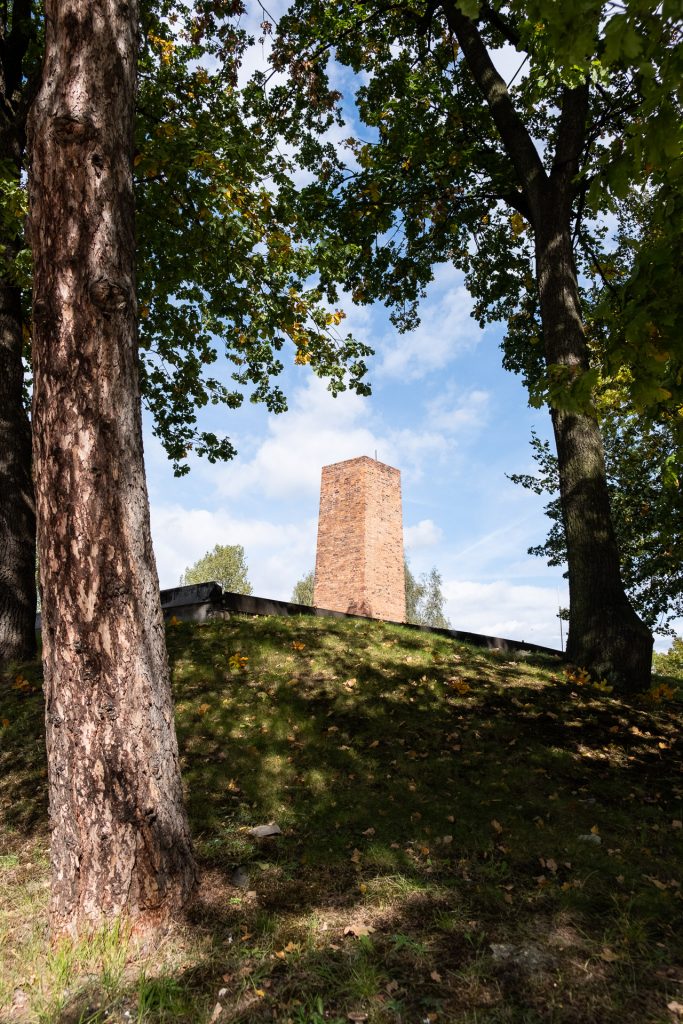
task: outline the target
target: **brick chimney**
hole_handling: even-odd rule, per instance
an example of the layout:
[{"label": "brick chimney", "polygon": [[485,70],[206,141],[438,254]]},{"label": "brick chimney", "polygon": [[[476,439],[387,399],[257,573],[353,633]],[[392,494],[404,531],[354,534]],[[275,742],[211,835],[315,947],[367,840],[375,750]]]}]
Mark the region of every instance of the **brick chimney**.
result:
[{"label": "brick chimney", "polygon": [[400,471],[368,457],[364,456],[323,467],[322,471],[315,579],[315,603],[317,607],[396,621],[405,621],[405,585]]}]

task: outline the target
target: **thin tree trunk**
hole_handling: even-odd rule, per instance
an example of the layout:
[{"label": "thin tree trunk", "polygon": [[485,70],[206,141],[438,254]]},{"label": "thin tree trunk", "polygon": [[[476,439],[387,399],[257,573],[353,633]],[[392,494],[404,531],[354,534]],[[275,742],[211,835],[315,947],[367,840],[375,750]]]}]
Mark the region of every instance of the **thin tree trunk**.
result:
[{"label": "thin tree trunk", "polygon": [[138,380],[134,272],[134,216],[131,165],[138,4],[133,0],[47,0],[46,5],[46,47],[43,83],[30,117],[30,221],[34,268],[34,451],[43,609],[43,639],[51,832],[52,885],[51,918],[54,933],[78,934],[113,916],[123,915],[140,931],[157,927],[180,910],[195,886],[196,875],[182,793],[157,575],[151,541],[143,458]]},{"label": "thin tree trunk", "polygon": [[[536,270],[547,366],[560,365],[578,373],[588,369],[588,351],[582,323],[580,298],[571,245],[570,228],[574,187],[584,153],[589,105],[589,83],[563,89],[554,156],[549,174],[526,127],[517,112],[508,89],[493,62],[475,22],[449,0],[444,7],[449,26],[459,42],[472,75],[488,105],[522,192],[515,201],[524,200],[524,213],[533,224],[536,250]],[[569,657],[594,675],[610,677],[624,692],[642,689],[649,685],[653,637],[629,604],[620,576],[619,557],[612,524],[601,435],[595,415],[551,409],[558,454],[558,466],[566,536],[570,590]]]},{"label": "thin tree trunk", "polygon": [[[21,245],[18,228],[14,233],[8,220],[0,241],[0,664],[34,658],[36,650],[35,618],[36,604],[35,569],[35,512],[31,458],[31,429],[23,398],[23,327],[20,289],[13,278],[12,265]],[[12,31],[7,35],[6,13],[0,21],[0,32],[3,44],[0,48],[0,154],[6,163],[2,172],[13,175],[16,187],[20,182],[25,143],[25,109],[32,91],[22,79],[22,62],[31,37],[31,20],[27,9],[14,5]]]},{"label": "thin tree trunk", "polygon": [[[614,681],[621,690],[633,692],[647,688],[650,678],[653,637],[628,602],[621,579],[618,549],[612,523],[601,432],[595,415],[553,408],[551,412],[557,450],[560,487],[566,537],[570,600],[570,615],[567,655],[572,662],[590,670],[593,675]],[[565,205],[561,197],[550,195],[537,221],[536,238],[537,273],[547,365],[565,366],[578,373],[588,370],[588,352],[581,318],[579,293],[569,232],[558,223]]]},{"label": "thin tree trunk", "polygon": [[[35,616],[36,612],[35,562],[35,512],[31,465],[31,429],[23,401],[22,326],[20,290],[6,276],[0,279],[0,664],[34,658],[36,651]],[[12,251],[13,243],[5,243],[5,251]]]}]

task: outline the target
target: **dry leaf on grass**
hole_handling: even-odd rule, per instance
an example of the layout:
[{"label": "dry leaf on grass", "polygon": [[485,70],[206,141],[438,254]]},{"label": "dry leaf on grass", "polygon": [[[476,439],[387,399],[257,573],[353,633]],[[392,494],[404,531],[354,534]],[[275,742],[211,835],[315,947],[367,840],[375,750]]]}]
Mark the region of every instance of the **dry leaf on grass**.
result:
[{"label": "dry leaf on grass", "polygon": [[271,822],[267,824],[256,826],[248,830],[249,835],[255,838],[265,838],[282,834],[280,827],[275,822]]},{"label": "dry leaf on grass", "polygon": [[366,936],[374,933],[375,929],[371,926],[360,922],[359,924],[347,925],[344,929],[343,933],[345,936],[350,935],[358,937],[362,936]]}]

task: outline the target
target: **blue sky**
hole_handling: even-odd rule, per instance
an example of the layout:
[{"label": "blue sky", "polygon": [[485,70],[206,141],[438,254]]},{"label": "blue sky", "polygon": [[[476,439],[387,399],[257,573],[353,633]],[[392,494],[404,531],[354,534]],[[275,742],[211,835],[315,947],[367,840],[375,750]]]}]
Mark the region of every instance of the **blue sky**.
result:
[{"label": "blue sky", "polygon": [[347,392],[334,399],[308,368],[293,365],[293,351],[282,379],[291,410],[276,417],[249,403],[238,411],[212,411],[203,421],[231,436],[240,454],[231,463],[213,466],[196,459],[189,477],[175,479],[160,445],[147,430],[145,443],[155,548],[162,587],[176,585],[183,570],[216,544],[243,544],[256,594],[288,600],[295,582],[314,565],[321,466],[361,455],[375,456],[401,470],[406,553],[415,574],[436,566],[443,575],[448,617],[454,627],[559,646],[558,599],[566,605],[566,587],[560,570],[547,568],[541,559],[529,557],[525,549],[543,539],[546,527],[542,499],[509,482],[505,474],[532,469],[529,442],[531,426],[544,436],[550,424],[546,412],[529,409],[522,383],[500,367],[500,327],[481,331],[469,315],[471,302],[455,269],[439,267],[422,308],[422,324],[414,334],[397,335],[383,307],[356,309],[346,303],[348,327],[377,350],[369,365],[374,394],[366,399]]},{"label": "blue sky", "polygon": [[[560,647],[559,606],[569,604],[563,571],[547,567],[542,559],[527,555],[527,548],[544,540],[548,524],[543,512],[544,500],[507,480],[506,473],[534,471],[529,442],[532,427],[542,437],[551,436],[548,412],[530,409],[520,380],[501,368],[501,326],[481,330],[470,316],[471,302],[459,273],[446,265],[438,267],[421,310],[421,325],[414,333],[398,335],[382,306],[356,308],[349,300],[340,302],[348,317],[342,325],[377,350],[369,366],[373,395],[366,399],[347,392],[334,399],[308,367],[294,366],[292,350],[281,380],[290,411],[277,417],[247,402],[240,411],[210,410],[201,424],[231,437],[239,452],[237,459],[221,466],[194,459],[190,476],[175,479],[165,455],[146,422],[145,446],[154,543],[162,588],[177,585],[182,571],[216,544],[243,544],[255,594],[288,600],[296,581],[314,566],[321,466],[361,455],[373,456],[401,470],[406,554],[416,575],[435,567],[442,573],[447,615],[453,627]],[[507,80],[519,68],[520,56],[508,47],[496,55],[496,65]],[[244,73],[265,65],[266,51],[257,44],[248,55]],[[247,22],[257,36],[263,8],[249,4]],[[353,80],[340,68],[334,84],[348,95]],[[279,0],[268,8],[276,18],[287,5]],[[340,138],[350,133],[335,129]]]}]

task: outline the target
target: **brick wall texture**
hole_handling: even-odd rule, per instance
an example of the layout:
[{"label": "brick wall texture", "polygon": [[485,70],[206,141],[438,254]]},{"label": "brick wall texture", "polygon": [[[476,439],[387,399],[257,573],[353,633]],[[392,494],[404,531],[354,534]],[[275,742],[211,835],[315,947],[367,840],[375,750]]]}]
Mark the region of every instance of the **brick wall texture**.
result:
[{"label": "brick wall texture", "polygon": [[315,580],[315,605],[320,608],[397,621],[405,621],[405,584],[400,472],[396,469],[365,456],[324,467],[322,472]]}]

